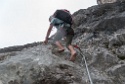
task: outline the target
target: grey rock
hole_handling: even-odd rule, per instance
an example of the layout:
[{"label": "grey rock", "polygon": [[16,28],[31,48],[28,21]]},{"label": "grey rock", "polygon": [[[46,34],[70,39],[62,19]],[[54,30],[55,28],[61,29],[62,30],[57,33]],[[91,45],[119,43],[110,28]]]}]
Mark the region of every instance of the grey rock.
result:
[{"label": "grey rock", "polygon": [[101,5],[102,4],[110,3],[121,2],[125,0],[97,0],[97,4]]},{"label": "grey rock", "polygon": [[[98,5],[93,6],[86,9],[81,9],[77,11],[72,15],[73,17],[74,23],[72,27],[75,31],[75,35],[73,40],[73,44],[77,44],[80,48],[82,52],[86,59],[91,78],[92,78],[93,84],[125,84],[125,32],[125,23],[124,25],[125,19],[125,1],[123,0],[122,1],[122,2],[111,3]],[[83,57],[80,53],[81,53],[78,49],[74,48],[77,52],[77,56],[75,62],[72,62],[68,60],[70,56],[68,49],[65,49],[65,51],[61,53],[52,53],[53,51],[51,50],[56,50],[56,47],[53,48],[51,44],[53,36],[49,41],[48,45],[41,44],[43,43],[41,42],[37,42],[20,46],[14,46],[6,48],[0,49],[0,83],[3,84],[90,84],[84,62]]]}]

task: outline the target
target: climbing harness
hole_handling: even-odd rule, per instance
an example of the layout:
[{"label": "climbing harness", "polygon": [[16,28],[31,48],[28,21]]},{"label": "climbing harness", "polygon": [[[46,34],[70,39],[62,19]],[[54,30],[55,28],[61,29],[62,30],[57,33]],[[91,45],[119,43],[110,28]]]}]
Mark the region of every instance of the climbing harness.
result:
[{"label": "climbing harness", "polygon": [[76,45],[73,45],[75,48],[79,50],[82,57],[82,61],[83,59],[86,67],[86,69],[90,82],[90,84],[93,84],[93,82],[91,78],[90,74],[87,63],[86,59],[83,53],[82,54],[82,50],[80,49],[81,48]]}]

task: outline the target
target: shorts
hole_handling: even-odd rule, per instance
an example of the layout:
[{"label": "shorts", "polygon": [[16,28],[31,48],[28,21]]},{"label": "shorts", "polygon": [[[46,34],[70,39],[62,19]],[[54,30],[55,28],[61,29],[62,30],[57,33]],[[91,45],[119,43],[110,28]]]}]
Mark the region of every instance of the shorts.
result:
[{"label": "shorts", "polygon": [[70,46],[72,42],[72,40],[74,36],[73,34],[67,34],[67,32],[68,31],[64,30],[64,28],[59,28],[61,29],[58,29],[54,37],[53,42],[54,43],[57,41],[61,41],[64,37],[65,39],[66,46],[68,49],[69,44]]},{"label": "shorts", "polygon": [[75,36],[73,35],[67,35],[66,38],[66,47],[68,48],[69,45],[71,45],[73,37]]},{"label": "shorts", "polygon": [[66,38],[67,32],[63,29],[65,28],[59,28],[61,29],[57,29],[57,31],[54,36],[53,42],[56,43],[54,42],[59,41],[62,40],[65,36]]}]

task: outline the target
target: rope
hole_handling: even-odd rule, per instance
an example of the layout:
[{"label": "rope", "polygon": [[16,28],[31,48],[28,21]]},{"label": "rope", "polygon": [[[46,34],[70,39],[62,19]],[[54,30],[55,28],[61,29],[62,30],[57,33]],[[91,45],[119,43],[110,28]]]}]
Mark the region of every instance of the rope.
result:
[{"label": "rope", "polygon": [[[82,61],[84,60],[84,61],[86,68],[87,73],[90,81],[90,84],[93,84],[93,82],[91,78],[90,74],[87,63],[85,56],[82,52],[82,50],[80,49],[81,48],[76,45],[73,46],[79,50],[82,57]],[[82,63],[82,62],[81,62],[81,63]]]}]

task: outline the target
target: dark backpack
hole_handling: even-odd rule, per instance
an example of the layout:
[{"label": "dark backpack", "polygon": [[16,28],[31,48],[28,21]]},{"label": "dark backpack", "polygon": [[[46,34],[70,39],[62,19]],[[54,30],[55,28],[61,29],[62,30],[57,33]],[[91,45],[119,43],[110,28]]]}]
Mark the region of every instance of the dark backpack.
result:
[{"label": "dark backpack", "polygon": [[66,23],[70,24],[71,26],[72,22],[72,18],[70,14],[70,13],[67,12],[63,10],[56,10],[55,14],[54,12],[54,17],[59,19],[65,22]]}]

